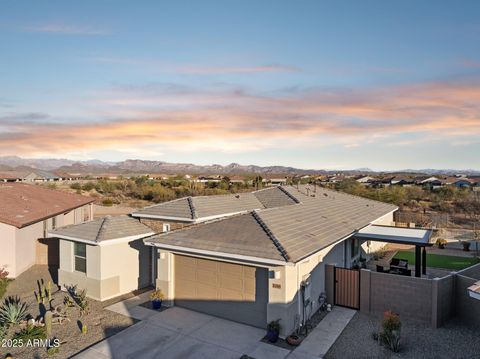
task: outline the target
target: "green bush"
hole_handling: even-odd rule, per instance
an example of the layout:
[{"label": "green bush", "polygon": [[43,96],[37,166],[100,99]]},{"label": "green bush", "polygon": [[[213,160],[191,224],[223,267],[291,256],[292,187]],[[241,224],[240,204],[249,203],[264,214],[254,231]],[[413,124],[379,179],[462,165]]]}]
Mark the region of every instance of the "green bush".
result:
[{"label": "green bush", "polygon": [[70,186],[71,189],[77,190],[77,191],[82,189],[82,187],[80,183],[76,182],[74,184],[73,182]]},{"label": "green bush", "polygon": [[95,188],[95,184],[92,182],[88,182],[86,183],[82,186],[82,190],[86,191],[90,191]]},{"label": "green bush", "polygon": [[113,205],[113,200],[109,198],[107,198],[102,201],[102,205],[107,206],[109,207]]},{"label": "green bush", "polygon": [[35,327],[29,324],[26,328],[14,334],[13,339],[20,340],[27,342],[28,340],[39,339],[46,339],[47,336],[44,328],[42,327]]}]

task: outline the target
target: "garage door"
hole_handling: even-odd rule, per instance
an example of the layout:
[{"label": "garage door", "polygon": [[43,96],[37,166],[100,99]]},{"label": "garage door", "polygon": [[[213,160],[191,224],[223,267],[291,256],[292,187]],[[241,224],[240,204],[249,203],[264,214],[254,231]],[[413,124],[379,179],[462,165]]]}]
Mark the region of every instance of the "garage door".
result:
[{"label": "garage door", "polygon": [[268,273],[267,269],[178,255],[175,255],[175,305],[258,327],[265,328],[267,320],[268,286]]}]

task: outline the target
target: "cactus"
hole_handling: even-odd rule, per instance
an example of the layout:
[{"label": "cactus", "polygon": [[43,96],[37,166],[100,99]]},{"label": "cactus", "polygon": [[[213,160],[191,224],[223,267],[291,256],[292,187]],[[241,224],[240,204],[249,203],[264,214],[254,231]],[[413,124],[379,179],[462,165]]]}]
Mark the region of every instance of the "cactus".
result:
[{"label": "cactus", "polygon": [[51,285],[51,281],[49,280],[47,284],[46,294],[48,298],[48,302],[51,303],[52,299]]},{"label": "cactus", "polygon": [[50,339],[52,332],[52,328],[53,314],[51,311],[47,311],[44,316],[45,329],[46,329],[47,335]]},{"label": "cactus", "polygon": [[87,334],[87,326],[84,322],[82,325],[82,334]]}]

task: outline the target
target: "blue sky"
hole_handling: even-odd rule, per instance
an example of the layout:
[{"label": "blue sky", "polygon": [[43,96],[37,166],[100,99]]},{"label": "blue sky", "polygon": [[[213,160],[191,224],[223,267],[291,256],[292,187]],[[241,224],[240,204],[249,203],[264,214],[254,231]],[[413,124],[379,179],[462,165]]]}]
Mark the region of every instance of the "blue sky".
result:
[{"label": "blue sky", "polygon": [[426,168],[480,168],[480,3],[476,1],[244,1],[175,1],[3,1],[0,6],[0,154],[39,157],[95,158],[112,161],[130,158],[155,159],[174,162],[214,163],[279,164],[301,167],[339,169],[365,167],[377,169]]}]

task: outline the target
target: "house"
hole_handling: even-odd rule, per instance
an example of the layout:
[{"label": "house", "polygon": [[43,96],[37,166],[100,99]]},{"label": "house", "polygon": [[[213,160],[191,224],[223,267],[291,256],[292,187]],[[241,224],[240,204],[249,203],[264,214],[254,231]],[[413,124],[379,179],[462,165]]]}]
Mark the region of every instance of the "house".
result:
[{"label": "house", "polygon": [[58,181],[62,179],[61,177],[56,175],[56,174],[46,171],[38,169],[34,171],[27,174],[22,180],[22,181],[29,182],[43,182]]},{"label": "house", "polygon": [[[325,290],[325,264],[334,264],[344,267],[351,267],[363,255],[381,247],[381,243],[370,241],[363,243],[352,236],[360,229],[373,223],[391,225],[395,206],[320,188],[313,197],[307,194],[305,188],[288,186],[272,188],[252,193],[251,202],[241,208],[229,200],[224,202],[223,215],[206,221],[209,207],[216,215],[218,199],[214,199],[211,205],[202,204],[204,213],[198,213],[197,223],[172,231],[145,238],[144,242],[157,250],[157,273],[156,286],[164,292],[168,303],[263,328],[272,320],[281,319],[283,336],[293,331],[296,319],[305,320],[318,309],[318,298]],[[190,212],[185,205],[181,212],[178,203],[169,212],[164,204],[162,216],[171,220],[174,216],[195,221],[196,205]],[[261,202],[254,204],[254,196]]]},{"label": "house", "polygon": [[122,216],[102,218],[76,225],[65,226],[48,232],[48,236],[59,239],[60,260],[58,274],[58,282],[65,286],[74,283],[88,292],[90,297],[97,300],[106,300],[153,284],[152,252],[150,247],[145,246],[141,239],[155,234],[150,228],[133,218],[123,215]]},{"label": "house", "polygon": [[393,185],[406,186],[410,186],[414,184],[414,180],[412,178],[405,176],[401,176],[400,175],[393,177],[391,180],[391,184]]},{"label": "house", "polygon": [[80,223],[93,218],[92,199],[87,197],[54,190],[41,186],[23,183],[8,183],[0,183],[0,239],[1,243],[0,260],[0,267],[4,267],[10,272],[10,277],[14,278],[35,264],[46,264],[54,266],[59,263],[58,241],[46,238],[48,230],[71,224]]},{"label": "house", "polygon": [[154,283],[166,296],[167,304],[180,306],[263,328],[272,320],[282,319],[282,335],[292,332],[297,317],[306,321],[318,308],[318,296],[325,291],[325,264],[334,264],[344,267],[350,267],[384,244],[374,241],[361,241],[353,236],[360,229],[373,223],[391,226],[395,206],[321,188],[309,192],[306,186],[298,186],[272,187],[248,193],[214,196],[187,197],[147,207],[121,219],[109,218],[50,231],[49,235],[60,238],[60,284],[64,286],[74,284],[89,288],[90,296],[101,300]]},{"label": "house", "polygon": [[377,179],[373,178],[375,177],[369,176],[362,176],[358,178],[357,177],[356,181],[362,184],[366,185],[370,184]]}]

